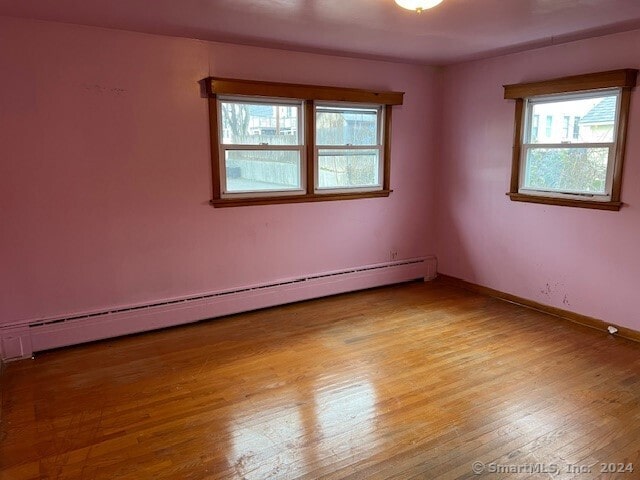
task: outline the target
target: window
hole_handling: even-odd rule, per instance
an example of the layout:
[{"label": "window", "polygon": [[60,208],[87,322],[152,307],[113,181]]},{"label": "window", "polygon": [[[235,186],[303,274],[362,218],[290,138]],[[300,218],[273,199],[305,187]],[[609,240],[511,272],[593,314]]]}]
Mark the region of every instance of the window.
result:
[{"label": "window", "polygon": [[304,145],[301,124],[302,102],[294,104],[273,101],[243,100],[221,97],[218,103],[220,110],[219,115],[221,119],[219,152],[221,177],[221,198],[270,195],[271,194],[298,194],[303,192],[304,172]]},{"label": "window", "polygon": [[537,140],[538,139],[539,125],[540,116],[538,115],[533,115],[532,122],[531,138],[535,140]]},{"label": "window", "polygon": [[233,206],[349,199],[388,196],[390,192],[390,135],[392,106],[402,104],[402,92],[378,92],[342,88],[284,84],[212,78],[205,79],[209,98],[214,206]]},{"label": "window", "polygon": [[220,109],[219,116],[222,120],[220,131],[220,161],[221,194],[222,198],[272,194],[276,192],[280,194],[298,194],[303,191],[304,173],[304,145],[301,125],[302,113],[302,103],[298,102],[294,104],[270,101],[260,102],[221,98],[218,103]]},{"label": "window", "polygon": [[[511,183],[509,194],[512,200],[559,205],[612,210],[618,210],[622,205],[620,201],[622,171],[630,93],[636,82],[637,70],[621,70],[559,79],[543,82],[505,86],[505,98],[516,99],[516,114]],[[545,138],[538,138],[537,120],[541,115],[546,118]],[[574,126],[570,133],[571,118]]]},{"label": "window", "polygon": [[563,111],[583,115],[582,123],[589,126],[584,128],[576,141],[567,140],[570,116],[563,116],[562,135],[548,135],[544,142],[535,140],[532,129],[526,128],[522,145],[520,193],[538,194],[585,195],[598,200],[610,200],[612,164],[615,152],[614,129],[617,117],[619,101],[619,89],[591,93],[565,94],[546,97],[534,97],[527,100],[525,115],[535,115],[547,111]]},{"label": "window", "polygon": [[580,122],[581,118],[580,116],[576,116],[575,118],[574,116],[573,131],[573,139],[577,140],[578,138],[579,140],[580,132]]},{"label": "window", "polygon": [[553,128],[552,130],[553,122],[553,118],[551,115],[547,115],[546,118],[546,123],[545,134],[546,138],[548,138],[552,137],[553,133]]},{"label": "window", "polygon": [[571,117],[567,115],[566,114],[563,118],[563,132],[562,137],[564,141],[568,140],[569,136],[569,131],[570,119]]},{"label": "window", "polygon": [[383,149],[381,131],[382,106],[365,107],[343,107],[336,104],[329,104],[315,106],[316,116],[315,122],[316,128],[316,192],[356,190],[365,191],[382,189],[381,181],[383,176],[382,165]]}]

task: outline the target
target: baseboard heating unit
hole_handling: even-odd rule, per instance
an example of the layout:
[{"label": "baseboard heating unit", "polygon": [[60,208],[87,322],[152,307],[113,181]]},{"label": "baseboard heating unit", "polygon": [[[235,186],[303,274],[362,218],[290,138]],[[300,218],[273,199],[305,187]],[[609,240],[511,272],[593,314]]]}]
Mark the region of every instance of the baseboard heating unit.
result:
[{"label": "baseboard heating unit", "polygon": [[331,295],[419,279],[430,280],[436,277],[436,257],[422,257],[413,259],[361,266],[337,271],[321,273],[238,288],[206,293],[131,306],[115,307],[108,310],[87,312],[47,318],[42,318],[0,325],[0,359],[7,361],[31,357],[34,352],[194,322],[237,313]]}]

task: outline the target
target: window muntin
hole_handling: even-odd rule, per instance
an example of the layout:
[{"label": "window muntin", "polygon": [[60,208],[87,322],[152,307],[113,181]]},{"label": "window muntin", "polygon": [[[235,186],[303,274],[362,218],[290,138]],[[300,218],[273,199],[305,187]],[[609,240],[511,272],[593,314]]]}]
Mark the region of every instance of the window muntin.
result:
[{"label": "window muntin", "polygon": [[[611,197],[612,180],[615,160],[617,134],[616,129],[620,105],[620,88],[590,92],[586,92],[527,98],[525,104],[525,127],[521,152],[519,193],[574,198],[587,198],[598,201],[609,201]],[[542,136],[535,125],[535,116],[545,116],[547,128]],[[573,128],[569,127],[573,121]]]},{"label": "window muntin", "polygon": [[382,120],[384,110],[382,106],[359,106],[336,104],[320,104],[315,105],[315,160],[314,164],[316,181],[315,192],[320,194],[327,192],[374,191],[383,189],[383,157],[384,153]]},{"label": "window muntin", "polygon": [[220,168],[221,196],[225,198],[234,198],[288,195],[304,193],[305,154],[303,119],[303,102],[299,100],[246,99],[233,97],[220,97],[218,101]]}]

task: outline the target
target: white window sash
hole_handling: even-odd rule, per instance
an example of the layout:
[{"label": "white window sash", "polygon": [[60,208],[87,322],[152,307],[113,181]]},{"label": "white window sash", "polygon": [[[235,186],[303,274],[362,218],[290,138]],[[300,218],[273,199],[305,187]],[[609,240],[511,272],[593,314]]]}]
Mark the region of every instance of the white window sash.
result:
[{"label": "white window sash", "polygon": [[[525,144],[522,149],[520,165],[520,182],[519,193],[531,195],[546,196],[551,196],[563,198],[585,199],[586,198],[596,201],[610,201],[611,195],[615,158],[615,143],[601,143],[595,144],[591,143],[589,144]],[[608,148],[608,156],[605,183],[605,193],[597,193],[573,190],[569,191],[546,189],[533,189],[524,187],[527,171],[527,156],[529,150],[542,149],[584,149],[587,148]]]},{"label": "white window sash", "polygon": [[[329,145],[315,144],[314,153],[314,162],[315,178],[314,193],[321,194],[350,193],[380,191],[383,187],[384,167],[384,122],[382,121],[384,117],[385,106],[370,104],[345,104],[337,102],[328,103],[326,102],[316,102],[314,110],[314,115],[324,107],[332,108],[331,112],[340,113],[348,113],[355,109],[372,110],[376,111],[376,144],[362,145],[344,144],[346,145]],[[349,187],[319,187],[320,180],[319,153],[322,149],[322,151],[332,150],[336,152],[344,151],[363,150],[375,150],[378,154],[378,182],[374,185],[368,185]]]},{"label": "white window sash", "polygon": [[[561,94],[527,98],[523,114],[524,118],[524,127],[522,133],[520,159],[519,186],[518,192],[529,195],[575,199],[583,200],[587,199],[606,202],[611,200],[611,196],[615,166],[615,157],[617,146],[617,134],[619,122],[621,95],[621,88],[607,89],[590,92]],[[533,107],[537,104],[553,103],[616,95],[616,106],[613,127],[613,142],[582,142],[530,143],[533,123]],[[608,148],[608,157],[605,184],[605,193],[601,193],[526,188],[525,183],[527,168],[527,158],[529,150],[540,149],[594,149],[597,148]]]},{"label": "white window sash", "polygon": [[[304,124],[304,101],[297,99],[291,99],[256,97],[241,98],[230,96],[218,96],[217,106],[219,122],[218,129],[218,139],[223,139],[224,122],[222,114],[222,103],[253,104],[259,104],[277,107],[292,107],[297,109],[297,135],[298,143],[291,145],[274,145],[266,143],[252,144],[232,144],[219,142],[219,162],[220,190],[222,198],[243,198],[266,197],[300,195],[306,193],[306,152]],[[277,190],[250,190],[229,192],[227,186],[226,153],[232,151],[298,151],[298,163],[300,175],[298,181],[300,187],[296,188]]]}]

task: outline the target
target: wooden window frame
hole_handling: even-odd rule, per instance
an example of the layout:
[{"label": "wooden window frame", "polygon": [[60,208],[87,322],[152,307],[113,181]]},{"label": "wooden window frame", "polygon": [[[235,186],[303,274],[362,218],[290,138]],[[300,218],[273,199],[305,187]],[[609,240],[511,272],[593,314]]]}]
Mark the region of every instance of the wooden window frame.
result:
[{"label": "wooden window frame", "polygon": [[[546,81],[508,85],[504,85],[504,99],[515,99],[515,112],[511,177],[508,195],[512,201],[616,211],[622,207],[621,196],[622,180],[631,91],[636,85],[638,69],[622,69],[611,71],[559,78]],[[620,107],[616,132],[611,195],[609,201],[601,201],[563,197],[525,194],[520,192],[520,175],[523,149],[525,117],[525,103],[526,99],[558,94],[585,93],[616,88],[620,90]]]},{"label": "wooden window frame", "polygon": [[[377,91],[335,87],[265,82],[211,77],[204,79],[209,105],[209,109],[213,197],[210,203],[215,207],[223,207],[257,205],[344,200],[353,199],[388,197],[391,192],[390,183],[392,106],[402,105],[404,92]],[[303,102],[303,114],[305,162],[305,193],[297,195],[292,194],[272,196],[263,193],[235,198],[223,197],[221,192],[218,96],[299,100]],[[339,102],[366,106],[377,105],[383,107],[382,130],[383,142],[382,177],[382,189],[363,191],[359,190],[321,193],[316,192],[315,127],[315,102]]]}]

